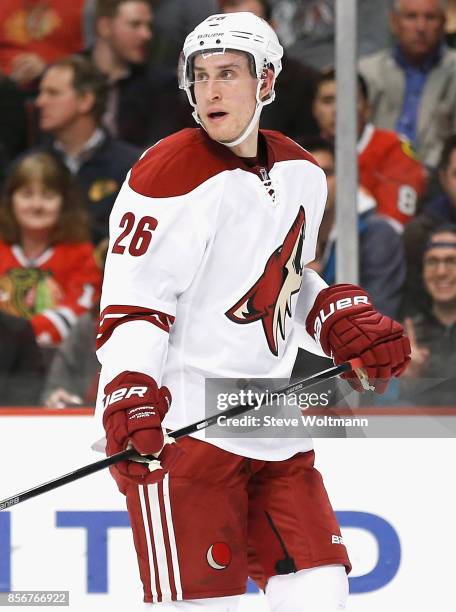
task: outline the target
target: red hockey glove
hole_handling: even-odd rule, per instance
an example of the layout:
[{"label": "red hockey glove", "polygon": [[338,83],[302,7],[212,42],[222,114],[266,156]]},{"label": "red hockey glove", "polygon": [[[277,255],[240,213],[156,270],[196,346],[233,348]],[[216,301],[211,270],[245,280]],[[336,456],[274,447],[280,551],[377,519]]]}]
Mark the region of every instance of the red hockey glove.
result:
[{"label": "red hockey glove", "polygon": [[[327,288],[320,292],[306,320],[306,330],[321,346],[325,353],[334,359],[336,366],[358,356],[361,360],[371,385],[375,386],[375,391],[380,394],[385,391],[392,376],[400,376],[410,360],[410,344],[408,338],[404,336],[404,329],[400,324],[375,310],[371,304],[370,296],[359,286],[348,284],[339,284]],[[363,388],[355,372],[351,371],[341,376],[348,380],[353,388],[361,392]]]},{"label": "red hockey glove", "polygon": [[106,432],[107,443],[106,452],[108,456],[125,450],[130,443],[141,455],[155,455],[160,464],[146,462],[126,461],[114,465],[110,469],[122,492],[127,481],[143,485],[160,482],[175,462],[182,452],[176,444],[170,444],[169,439],[165,441],[161,424],[170,406],[171,398],[169,390],[165,387],[158,388],[154,379],[142,373],[126,371],[115,377],[105,388],[103,424]]}]

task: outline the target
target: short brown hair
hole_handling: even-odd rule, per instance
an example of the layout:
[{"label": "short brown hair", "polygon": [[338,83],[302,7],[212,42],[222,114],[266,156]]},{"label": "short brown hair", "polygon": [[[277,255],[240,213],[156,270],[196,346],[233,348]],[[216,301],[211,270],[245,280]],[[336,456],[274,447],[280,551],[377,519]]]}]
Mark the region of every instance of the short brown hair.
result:
[{"label": "short brown hair", "polygon": [[106,17],[110,18],[114,17],[117,13],[120,6],[125,3],[134,1],[138,2],[142,2],[149,5],[152,10],[153,6],[153,0],[97,0],[96,4],[95,15],[95,21],[102,17]]},{"label": "short brown hair", "polygon": [[6,179],[0,203],[0,238],[11,244],[20,242],[20,228],[14,215],[12,202],[14,194],[17,190],[35,180],[42,182],[45,187],[58,193],[62,198],[62,207],[57,225],[52,233],[50,244],[61,242],[82,242],[90,239],[89,220],[84,200],[77,184],[64,164],[52,154],[43,152],[33,152],[25,155],[18,160]]},{"label": "short brown hair", "polygon": [[92,108],[92,113],[99,123],[106,109],[108,93],[108,84],[107,79],[103,73],[101,73],[91,60],[81,55],[75,55],[68,56],[56,61],[48,67],[48,70],[55,67],[64,68],[69,68],[72,72],[72,85],[75,91],[80,95],[90,92],[94,95],[94,104]]}]

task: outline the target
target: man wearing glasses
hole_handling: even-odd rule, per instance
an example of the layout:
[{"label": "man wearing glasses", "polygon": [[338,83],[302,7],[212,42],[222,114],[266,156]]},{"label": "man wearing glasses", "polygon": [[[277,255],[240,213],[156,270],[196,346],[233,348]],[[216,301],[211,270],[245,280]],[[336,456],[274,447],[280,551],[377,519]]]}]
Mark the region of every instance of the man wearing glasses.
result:
[{"label": "man wearing glasses", "polygon": [[456,390],[456,225],[447,224],[439,227],[431,233],[423,258],[423,281],[429,304],[429,311],[419,313],[415,317],[406,319],[406,326],[412,349],[410,366],[404,375],[402,386],[402,396],[415,404],[428,405],[438,404],[449,406],[455,406]]}]

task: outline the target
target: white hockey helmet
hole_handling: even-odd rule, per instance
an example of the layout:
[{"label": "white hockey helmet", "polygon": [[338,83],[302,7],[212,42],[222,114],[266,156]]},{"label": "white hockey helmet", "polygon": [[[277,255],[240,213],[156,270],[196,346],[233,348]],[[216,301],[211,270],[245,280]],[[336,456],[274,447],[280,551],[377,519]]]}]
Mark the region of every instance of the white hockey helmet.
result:
[{"label": "white hockey helmet", "polygon": [[[273,29],[265,20],[249,12],[236,12],[212,15],[199,24],[186,38],[184,44],[179,65],[179,87],[186,91],[190,103],[194,109],[193,116],[198,123],[202,124],[196,108],[196,101],[193,94],[193,60],[198,53],[221,53],[232,50],[246,52],[252,59],[258,83],[256,95],[256,108],[251,120],[241,135],[234,141],[224,144],[231,147],[239,144],[249,136],[259,118],[263,106],[271,103],[275,97],[274,84],[282,68],[281,59],[283,55],[283,49]],[[274,74],[270,93],[266,99],[260,99],[260,91],[264,76],[264,70],[272,66]]]}]

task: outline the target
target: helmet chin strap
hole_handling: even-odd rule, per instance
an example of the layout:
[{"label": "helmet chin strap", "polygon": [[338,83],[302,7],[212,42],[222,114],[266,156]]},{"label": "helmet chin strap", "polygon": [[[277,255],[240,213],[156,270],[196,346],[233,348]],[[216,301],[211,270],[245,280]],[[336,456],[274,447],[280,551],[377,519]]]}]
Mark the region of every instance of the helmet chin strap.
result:
[{"label": "helmet chin strap", "polygon": [[[264,103],[260,98],[260,92],[263,80],[259,78],[256,94],[256,107],[251,119],[246,127],[236,139],[232,141],[216,141],[230,148],[234,147],[242,143],[249,137],[259,120]],[[196,122],[200,124],[207,133],[207,130],[200,118],[196,107],[192,114]]]}]

